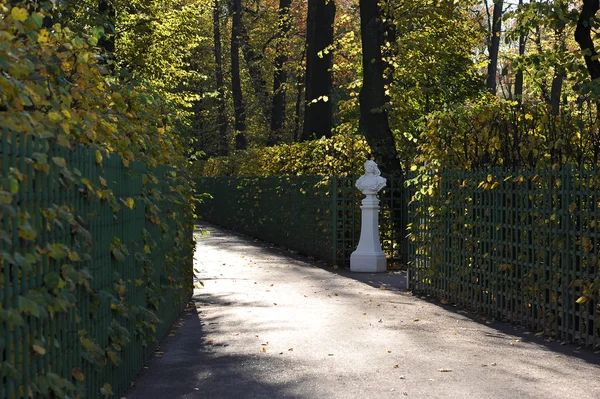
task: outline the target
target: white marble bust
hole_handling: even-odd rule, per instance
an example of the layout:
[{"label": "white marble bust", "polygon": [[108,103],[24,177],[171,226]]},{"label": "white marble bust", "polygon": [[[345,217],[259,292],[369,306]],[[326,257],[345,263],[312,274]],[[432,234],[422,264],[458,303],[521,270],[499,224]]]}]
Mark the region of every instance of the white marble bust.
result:
[{"label": "white marble bust", "polygon": [[378,193],[382,188],[386,186],[386,179],[380,176],[381,173],[376,163],[371,160],[369,160],[364,163],[365,174],[358,179],[356,183],[356,187],[362,192],[366,195],[373,195]]}]

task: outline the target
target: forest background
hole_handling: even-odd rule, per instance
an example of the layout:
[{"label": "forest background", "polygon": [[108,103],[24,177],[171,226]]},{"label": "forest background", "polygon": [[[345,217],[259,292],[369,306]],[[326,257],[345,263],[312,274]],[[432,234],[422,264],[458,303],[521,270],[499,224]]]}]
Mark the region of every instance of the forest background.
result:
[{"label": "forest background", "polygon": [[[140,112],[133,126],[157,133],[153,140],[144,135],[141,140],[157,141],[158,153],[179,152],[179,162],[188,163],[196,175],[348,174],[356,173],[365,158],[373,157],[387,173],[400,174],[409,169],[511,167],[533,167],[568,164],[596,165],[600,154],[599,118],[600,112],[600,64],[595,47],[598,1],[564,0],[533,1],[519,0],[385,0],[378,3],[364,0],[176,0],[167,2],[155,0],[55,0],[51,1],[7,1],[4,24],[23,23],[24,33],[37,42],[59,40],[63,47],[55,46],[64,70],[79,73],[83,52],[64,48],[64,41],[80,37],[93,66],[93,78],[111,83],[115,92],[144,88],[142,98],[134,96]],[[130,103],[110,97],[103,106],[122,106],[120,140],[132,133]],[[129,147],[113,137],[106,146],[128,156]],[[64,116],[51,114],[54,123],[60,123]],[[142,104],[152,95],[152,107]],[[28,11],[19,21],[19,9]]]}]

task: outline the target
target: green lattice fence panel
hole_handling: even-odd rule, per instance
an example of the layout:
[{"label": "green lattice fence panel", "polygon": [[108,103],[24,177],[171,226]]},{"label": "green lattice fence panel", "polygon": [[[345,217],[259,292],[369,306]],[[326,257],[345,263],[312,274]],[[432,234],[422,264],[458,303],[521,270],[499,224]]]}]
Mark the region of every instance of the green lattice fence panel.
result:
[{"label": "green lattice fence panel", "polygon": [[278,177],[256,178],[218,177],[197,180],[197,191],[211,193],[212,199],[206,199],[199,205],[198,213],[203,219],[240,232],[313,256],[331,261],[334,253],[333,246],[331,181],[324,181],[317,177]]},{"label": "green lattice fence panel", "polygon": [[577,170],[567,167],[562,170],[466,172],[444,172],[431,195],[411,204],[409,214],[411,234],[410,253],[410,286],[416,292],[433,295],[441,299],[477,310],[492,317],[518,323],[540,331],[558,339],[585,345],[600,345],[600,311],[598,306],[599,266],[598,218],[600,205],[600,173],[595,170]]},{"label": "green lattice fence panel", "polygon": [[[118,156],[105,156],[99,164],[94,150],[82,147],[67,149],[44,139],[23,136],[3,131],[1,136],[0,157],[0,184],[3,191],[11,190],[16,193],[12,202],[19,212],[12,212],[5,202],[0,207],[0,361],[0,399],[9,398],[41,397],[33,389],[60,377],[76,383],[73,370],[81,370],[85,376],[83,390],[87,397],[100,397],[100,387],[109,382],[115,395],[124,392],[151,354],[152,349],[142,332],[147,315],[142,311],[132,317],[125,317],[109,293],[122,294],[129,309],[148,309],[150,299],[160,294],[168,300],[156,304],[161,321],[155,335],[161,337],[178,314],[182,295],[163,281],[179,271],[168,266],[167,254],[173,245],[164,229],[174,228],[174,220],[169,218],[172,210],[181,211],[176,204],[164,202],[157,213],[167,223],[156,224],[149,222],[145,203],[151,190],[169,192],[166,175],[174,171],[168,167],[149,170],[141,162],[125,167]],[[65,310],[55,310],[35,303],[36,299],[59,281],[78,281],[78,274],[66,275],[65,263],[77,263],[76,271],[90,276],[88,290],[76,285],[64,287],[65,295],[75,300],[77,306],[64,306]],[[119,211],[86,188],[85,179],[91,184],[112,191],[117,199],[134,198],[136,205],[133,210]],[[149,267],[143,256],[147,239],[156,244],[150,255],[154,265],[152,279],[142,278]],[[115,365],[95,365],[92,358],[102,354],[103,363],[112,357],[108,348],[115,350],[114,343],[118,344],[120,361]],[[70,256],[52,256],[48,253],[58,249],[61,243],[67,248],[81,248],[81,260]],[[25,317],[23,323],[14,323],[14,316],[26,300],[33,301],[30,314]],[[129,250],[118,261],[112,253],[115,236]],[[25,225],[38,233],[35,239],[23,239]],[[149,175],[155,175],[157,180],[142,191],[143,181]],[[44,156],[48,161],[48,172],[35,166]],[[53,305],[60,309],[62,304],[57,300]],[[101,348],[101,354],[94,353],[95,348]],[[98,346],[90,347],[92,341]]]},{"label": "green lattice fence panel", "polygon": [[[356,179],[332,177],[328,179],[308,176],[253,178],[235,177],[211,177],[197,180],[197,191],[210,193],[213,198],[207,199],[199,205],[198,213],[203,219],[277,244],[324,260],[339,266],[349,266],[351,253],[356,249],[360,237],[361,203],[363,196],[354,186]],[[388,256],[388,266],[400,266],[406,263],[407,244],[405,227],[407,222],[408,191],[404,188],[403,179],[388,179],[388,185],[380,194],[380,232],[382,248]]]}]

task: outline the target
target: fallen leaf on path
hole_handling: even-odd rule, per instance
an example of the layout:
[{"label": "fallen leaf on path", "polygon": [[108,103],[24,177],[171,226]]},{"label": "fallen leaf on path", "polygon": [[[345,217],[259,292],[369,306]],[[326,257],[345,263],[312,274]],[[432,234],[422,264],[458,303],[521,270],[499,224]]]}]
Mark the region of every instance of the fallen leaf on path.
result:
[{"label": "fallen leaf on path", "polygon": [[294,349],[293,348],[289,348],[288,351],[293,351]]},{"label": "fallen leaf on path", "polygon": [[399,376],[399,379],[403,379],[407,378],[403,375]]},{"label": "fallen leaf on path", "polygon": [[274,303],[275,306],[277,306],[277,303]]},{"label": "fallen leaf on path", "polygon": [[392,367],[395,368],[399,368],[399,364],[396,364]]},{"label": "fallen leaf on path", "polygon": [[363,316],[366,316],[367,313],[362,313]]},{"label": "fallen leaf on path", "polygon": [[393,351],[391,350],[387,350],[388,353],[391,353]]},{"label": "fallen leaf on path", "polygon": [[438,370],[440,371],[438,372],[450,372],[454,371],[452,369],[443,368]]},{"label": "fallen leaf on path", "polygon": [[267,352],[267,350],[264,346],[262,349],[262,352]]},{"label": "fallen leaf on path", "polygon": [[328,356],[334,356],[334,354],[328,354]]},{"label": "fallen leaf on path", "polygon": [[416,318],[418,319],[414,319],[413,321],[416,322],[420,321],[420,319]]},{"label": "fallen leaf on path", "polygon": [[381,285],[380,288],[382,290],[388,290],[386,289],[388,288],[383,285]]}]

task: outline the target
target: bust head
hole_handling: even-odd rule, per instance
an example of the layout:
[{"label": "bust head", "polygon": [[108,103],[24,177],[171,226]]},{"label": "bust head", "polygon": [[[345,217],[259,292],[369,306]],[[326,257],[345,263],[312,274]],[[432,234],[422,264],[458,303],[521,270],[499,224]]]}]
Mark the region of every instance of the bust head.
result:
[{"label": "bust head", "polygon": [[379,170],[377,165],[374,161],[370,160],[367,160],[364,165],[365,174],[368,175],[380,176],[381,174],[380,170]]}]

